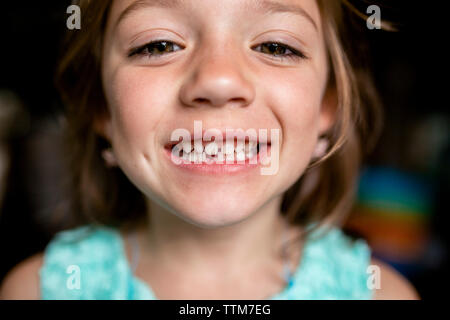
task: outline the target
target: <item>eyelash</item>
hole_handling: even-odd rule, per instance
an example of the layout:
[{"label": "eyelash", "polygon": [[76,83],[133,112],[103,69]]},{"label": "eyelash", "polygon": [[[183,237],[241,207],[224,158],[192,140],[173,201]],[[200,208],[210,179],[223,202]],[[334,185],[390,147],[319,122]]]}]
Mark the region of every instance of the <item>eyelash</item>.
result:
[{"label": "eyelash", "polygon": [[[296,60],[307,59],[306,55],[301,52],[286,45],[278,42],[265,42],[255,47],[259,47],[263,45],[271,44],[271,45],[275,44],[276,45],[274,49],[280,48],[285,49],[293,53],[281,55],[273,55],[274,58],[284,61],[285,59]],[[148,43],[144,45],[134,48],[129,51],[128,56],[130,58],[134,56],[147,56],[152,59],[156,56],[163,56],[164,54],[155,55],[149,53],[149,48],[158,44],[166,43],[166,47],[168,43],[169,44],[179,46],[173,42],[165,40],[157,40]],[[271,53],[267,55],[272,55]]]}]

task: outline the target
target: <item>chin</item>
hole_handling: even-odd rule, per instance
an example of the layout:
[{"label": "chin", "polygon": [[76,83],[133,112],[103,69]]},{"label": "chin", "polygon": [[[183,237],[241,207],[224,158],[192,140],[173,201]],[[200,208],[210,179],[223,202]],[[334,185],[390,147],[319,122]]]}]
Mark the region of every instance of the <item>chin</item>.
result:
[{"label": "chin", "polygon": [[175,209],[176,215],[187,222],[202,228],[217,228],[232,225],[240,222],[251,216],[256,209],[254,206],[244,199],[240,198],[234,198],[224,196],[218,201],[214,201],[214,197],[199,199],[193,199],[188,205],[178,209]]}]

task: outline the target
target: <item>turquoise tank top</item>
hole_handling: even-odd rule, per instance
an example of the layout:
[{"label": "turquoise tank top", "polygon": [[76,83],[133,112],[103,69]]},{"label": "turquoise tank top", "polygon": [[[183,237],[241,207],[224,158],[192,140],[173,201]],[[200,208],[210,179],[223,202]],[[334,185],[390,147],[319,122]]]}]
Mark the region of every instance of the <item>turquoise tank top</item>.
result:
[{"label": "turquoise tank top", "polygon": [[[50,241],[44,252],[44,261],[39,271],[41,300],[72,300],[76,299],[89,300],[156,300],[157,298],[149,285],[134,275],[126,256],[124,242],[118,230],[110,227],[88,225],[60,232]],[[354,241],[349,238],[338,228],[333,228],[323,236],[315,237],[320,230],[316,230],[305,242],[300,263],[294,273],[291,283],[280,292],[268,298],[276,300],[345,299],[349,300],[360,299],[371,299],[373,294],[367,285],[368,277],[367,268],[370,263],[371,253],[366,241],[359,239]]]}]

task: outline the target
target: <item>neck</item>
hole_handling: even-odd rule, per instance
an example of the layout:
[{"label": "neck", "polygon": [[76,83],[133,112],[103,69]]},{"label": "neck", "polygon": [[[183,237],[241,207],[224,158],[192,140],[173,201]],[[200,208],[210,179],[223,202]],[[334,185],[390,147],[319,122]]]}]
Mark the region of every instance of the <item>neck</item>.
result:
[{"label": "neck", "polygon": [[286,230],[285,222],[279,211],[281,201],[281,197],[270,201],[259,210],[244,220],[231,225],[209,229],[200,227],[187,222],[153,202],[149,203],[148,223],[144,227],[142,234],[144,235],[144,250],[150,254],[152,261],[157,261],[159,265],[174,271],[180,270],[185,273],[203,275],[207,273],[228,274],[238,274],[244,270],[250,270],[278,261],[280,266],[283,262],[281,253],[283,234]]}]

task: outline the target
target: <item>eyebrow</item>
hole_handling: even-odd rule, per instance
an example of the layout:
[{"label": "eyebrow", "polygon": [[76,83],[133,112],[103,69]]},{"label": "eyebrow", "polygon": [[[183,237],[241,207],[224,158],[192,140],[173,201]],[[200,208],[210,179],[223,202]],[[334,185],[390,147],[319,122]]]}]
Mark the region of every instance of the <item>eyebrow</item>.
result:
[{"label": "eyebrow", "polygon": [[[316,31],[318,31],[318,27],[316,23],[312,17],[300,6],[291,4],[285,4],[271,0],[254,0],[253,4],[258,12],[275,13],[291,13],[302,16],[308,20],[314,27]],[[139,0],[134,2],[123,11],[120,15],[116,23],[116,27],[123,20],[132,13],[140,9],[145,8],[157,7],[162,8],[171,9],[178,8],[183,6],[185,1],[181,0]]]}]

